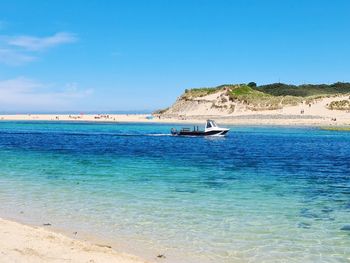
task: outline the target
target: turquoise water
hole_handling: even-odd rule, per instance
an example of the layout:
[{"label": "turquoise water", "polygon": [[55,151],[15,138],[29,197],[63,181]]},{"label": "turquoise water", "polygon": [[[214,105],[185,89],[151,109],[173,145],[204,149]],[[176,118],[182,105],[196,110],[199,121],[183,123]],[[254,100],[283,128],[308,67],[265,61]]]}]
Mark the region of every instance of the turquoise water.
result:
[{"label": "turquoise water", "polygon": [[108,124],[29,122],[0,122],[0,216],[15,218],[24,222],[38,224],[50,222],[55,227],[80,233],[89,233],[128,251],[152,259],[158,254],[166,254],[166,262],[350,262],[350,231],[341,229],[350,225],[350,133],[320,130],[315,128],[235,127],[226,138],[183,138],[168,136],[171,126],[143,124]]}]

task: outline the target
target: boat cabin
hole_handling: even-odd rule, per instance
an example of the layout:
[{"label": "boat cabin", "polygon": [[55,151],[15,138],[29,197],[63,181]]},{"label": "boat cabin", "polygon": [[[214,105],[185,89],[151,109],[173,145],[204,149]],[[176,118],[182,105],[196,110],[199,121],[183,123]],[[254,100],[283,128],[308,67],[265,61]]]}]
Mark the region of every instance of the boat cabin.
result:
[{"label": "boat cabin", "polygon": [[211,120],[207,120],[206,127],[205,128],[207,129],[214,128],[218,127],[215,121]]}]

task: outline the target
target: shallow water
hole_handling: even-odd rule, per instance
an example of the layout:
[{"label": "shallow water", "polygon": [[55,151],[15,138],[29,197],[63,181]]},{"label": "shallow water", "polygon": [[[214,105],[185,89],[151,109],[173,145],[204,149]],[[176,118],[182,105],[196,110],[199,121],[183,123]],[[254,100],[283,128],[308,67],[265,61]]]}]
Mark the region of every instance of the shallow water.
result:
[{"label": "shallow water", "polygon": [[0,122],[0,215],[18,218],[25,222],[39,224],[50,222],[53,226],[71,231],[88,232],[105,240],[127,245],[132,252],[154,256],[159,253],[167,255],[166,262],[350,262],[350,231],[340,229],[350,223],[350,133],[320,130],[313,128],[249,127],[233,127],[227,138],[207,138],[173,137],[168,135],[171,126],[143,124],[111,124],[32,122]]}]

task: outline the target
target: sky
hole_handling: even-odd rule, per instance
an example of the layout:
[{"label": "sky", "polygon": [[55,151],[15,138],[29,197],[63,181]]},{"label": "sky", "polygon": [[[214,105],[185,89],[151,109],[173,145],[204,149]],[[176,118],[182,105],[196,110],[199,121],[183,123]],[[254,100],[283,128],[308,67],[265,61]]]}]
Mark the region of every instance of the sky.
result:
[{"label": "sky", "polygon": [[296,84],[309,83],[331,83],[339,81],[350,81],[350,1],[344,0],[283,0],[128,0],[74,0],[39,0],[35,1],[1,0],[0,5],[0,112],[69,111],[124,111],[154,110],[170,106],[186,88],[209,87],[225,84],[246,83],[254,80],[258,85],[277,82]]}]

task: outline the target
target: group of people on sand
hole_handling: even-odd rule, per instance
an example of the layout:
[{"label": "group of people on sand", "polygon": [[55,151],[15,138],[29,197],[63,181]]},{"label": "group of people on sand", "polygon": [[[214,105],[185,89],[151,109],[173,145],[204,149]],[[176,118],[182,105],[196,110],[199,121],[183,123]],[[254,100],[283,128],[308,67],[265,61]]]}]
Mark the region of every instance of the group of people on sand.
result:
[{"label": "group of people on sand", "polygon": [[[306,111],[302,108],[300,112],[302,114],[306,113],[304,112]],[[308,105],[310,109],[312,104],[310,102]]]},{"label": "group of people on sand", "polygon": [[83,117],[79,115],[75,116],[69,115],[69,118],[72,119],[79,119]]},{"label": "group of people on sand", "polygon": [[98,119],[110,119],[111,118],[110,115],[106,114],[105,115],[103,114],[99,114],[93,118]]}]

